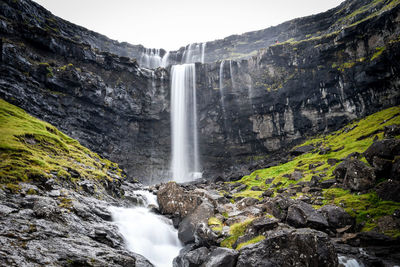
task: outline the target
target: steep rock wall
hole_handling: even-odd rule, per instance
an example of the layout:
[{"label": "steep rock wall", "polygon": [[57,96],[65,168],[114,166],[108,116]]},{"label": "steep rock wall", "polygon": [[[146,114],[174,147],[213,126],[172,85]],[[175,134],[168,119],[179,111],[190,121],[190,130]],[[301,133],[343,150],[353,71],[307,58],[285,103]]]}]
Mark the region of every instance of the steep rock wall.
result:
[{"label": "steep rock wall", "polygon": [[[225,60],[222,72],[223,95],[220,89],[220,61],[204,64],[196,64],[201,159],[206,178],[221,177],[235,178],[255,167],[265,167],[273,161],[282,160],[279,152],[292,146],[306,136],[336,129],[350,120],[399,103],[399,6],[395,7],[359,23],[354,23],[355,17],[350,20],[354,25],[342,28],[334,25],[327,28],[327,15],[318,15],[305,18],[314,29],[321,23],[320,35],[300,41],[293,40],[260,50],[258,54],[246,60],[237,61]],[[132,46],[112,42],[105,37],[59,19],[29,0],[14,1],[6,0],[1,3],[0,32],[1,36],[0,97],[25,109],[30,113],[55,125],[93,150],[119,163],[132,179],[136,178],[149,183],[169,179],[170,149],[170,95],[169,68],[153,70],[140,68],[135,59],[130,58],[138,53]],[[360,6],[361,0],[346,1],[341,7],[343,14],[351,14]],[[214,52],[222,59],[229,56]],[[303,31],[297,31],[300,39]],[[296,28],[293,20],[289,24]],[[221,98],[225,105],[222,109]]]}]

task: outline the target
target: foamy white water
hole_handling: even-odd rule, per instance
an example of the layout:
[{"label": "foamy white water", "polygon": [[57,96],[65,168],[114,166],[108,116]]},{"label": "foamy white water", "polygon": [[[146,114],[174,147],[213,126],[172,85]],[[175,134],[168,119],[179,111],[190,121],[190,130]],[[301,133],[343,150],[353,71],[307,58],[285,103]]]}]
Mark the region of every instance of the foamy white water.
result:
[{"label": "foamy white water", "polygon": [[[125,208],[117,207],[111,207],[113,221],[117,224],[120,232],[124,238],[128,249],[145,257],[153,264],[157,267],[168,267],[172,266],[173,259],[178,255],[182,246],[178,238],[177,230],[173,228],[172,221],[164,217],[153,213],[146,207]],[[134,192],[143,196],[147,205],[157,205],[156,197],[148,191],[136,191]]]},{"label": "foamy white water", "polygon": [[171,167],[173,179],[178,182],[185,182],[190,181],[201,176],[199,163],[198,148],[196,95],[196,81],[195,64],[190,64],[176,65],[172,66],[171,73],[171,115],[172,137],[172,165]]},{"label": "foamy white water", "polygon": [[160,49],[152,49],[146,48],[142,53],[142,54],[139,60],[139,65],[144,67],[153,69],[158,67],[161,66],[162,60],[161,56],[160,55]]},{"label": "foamy white water", "polygon": [[339,264],[341,264],[346,267],[364,267],[364,265],[363,264],[358,262],[356,259],[347,257],[345,256],[339,256],[338,259]]}]

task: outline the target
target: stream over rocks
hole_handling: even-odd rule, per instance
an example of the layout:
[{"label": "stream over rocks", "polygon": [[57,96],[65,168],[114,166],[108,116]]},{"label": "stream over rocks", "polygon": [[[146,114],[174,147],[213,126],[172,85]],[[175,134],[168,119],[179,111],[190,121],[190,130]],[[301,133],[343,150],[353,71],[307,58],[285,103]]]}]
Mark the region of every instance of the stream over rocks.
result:
[{"label": "stream over rocks", "polygon": [[180,250],[182,247],[178,237],[177,231],[173,226],[171,220],[156,214],[151,211],[152,207],[158,207],[156,196],[147,191],[135,191],[135,193],[143,196],[144,200],[144,206],[132,208],[112,207],[110,208],[113,220],[118,226],[120,232],[124,238],[128,249],[144,256],[153,264],[158,267],[167,267],[172,266],[173,259],[178,255]]}]

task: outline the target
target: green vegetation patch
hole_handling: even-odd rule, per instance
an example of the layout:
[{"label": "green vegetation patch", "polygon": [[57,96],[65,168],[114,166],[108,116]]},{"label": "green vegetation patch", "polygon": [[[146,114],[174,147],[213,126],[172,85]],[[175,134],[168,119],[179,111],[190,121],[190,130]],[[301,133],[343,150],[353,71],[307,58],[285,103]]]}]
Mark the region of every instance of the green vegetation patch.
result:
[{"label": "green vegetation patch", "polygon": [[[391,215],[397,210],[400,209],[400,203],[391,201],[383,201],[377,196],[375,192],[371,192],[366,194],[360,194],[352,193],[348,190],[337,188],[332,188],[323,190],[325,199],[323,204],[334,204],[344,208],[352,217],[356,218],[356,223],[363,226],[362,231],[368,231],[377,230],[377,223],[379,219],[384,216]],[[400,234],[400,229],[397,231],[383,232],[386,234],[394,237]]]},{"label": "green vegetation patch", "polygon": [[245,231],[248,226],[254,219],[255,218],[250,218],[242,222],[236,223],[231,225],[229,231],[230,236],[223,240],[220,245],[223,247],[232,248],[232,247],[239,237],[244,235]]},{"label": "green vegetation patch", "polygon": [[113,180],[108,174],[109,171],[121,176],[121,171],[116,164],[101,158],[95,153],[79,144],[79,142],[66,135],[50,124],[42,121],[31,116],[21,109],[0,99],[0,184],[8,188],[15,193],[18,189],[11,186],[23,182],[42,181],[51,177],[64,181],[75,182],[82,178],[94,180],[104,179]]},{"label": "green vegetation patch", "polygon": [[257,243],[265,239],[265,236],[261,235],[259,236],[258,236],[246,242],[240,243],[237,247],[236,249],[238,250],[245,246],[252,244]]},{"label": "green vegetation patch", "polygon": [[[322,180],[325,180],[334,178],[333,171],[342,159],[355,152],[362,153],[372,144],[375,137],[382,139],[384,127],[395,124],[400,124],[400,106],[396,106],[373,114],[363,119],[351,123],[339,130],[326,135],[322,135],[308,140],[299,146],[310,145],[315,147],[314,151],[293,158],[287,163],[265,169],[259,169],[237,181],[248,186],[245,190],[233,195],[235,197],[250,197],[259,198],[264,190],[271,189],[277,195],[279,189],[286,188],[293,186],[302,181],[310,181],[313,175],[322,175]],[[333,203],[344,207],[350,214],[356,218],[358,223],[366,222],[363,230],[364,232],[373,228],[380,217],[393,214],[394,210],[399,209],[400,207],[399,203],[384,201],[378,199],[376,195],[371,193],[358,195],[349,193],[349,191],[337,188],[333,188],[324,191],[325,200],[324,204]],[[291,179],[291,175],[294,171],[302,173],[302,178],[297,180]],[[327,163],[328,159],[337,159],[339,162],[333,165]],[[328,152],[324,154],[318,153],[323,148],[328,148]],[[262,191],[254,191],[250,189],[254,186],[258,186]],[[302,194],[300,193],[295,196],[299,198]],[[365,158],[361,158],[362,161],[366,162]],[[225,244],[231,244],[227,240]],[[266,184],[266,179],[270,182]],[[313,165],[316,167],[309,167]]]}]

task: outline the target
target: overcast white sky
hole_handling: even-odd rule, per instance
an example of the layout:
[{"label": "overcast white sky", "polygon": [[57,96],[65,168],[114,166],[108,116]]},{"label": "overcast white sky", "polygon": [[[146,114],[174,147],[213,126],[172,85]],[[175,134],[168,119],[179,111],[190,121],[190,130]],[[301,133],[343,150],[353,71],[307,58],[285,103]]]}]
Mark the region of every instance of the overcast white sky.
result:
[{"label": "overcast white sky", "polygon": [[291,19],[325,11],[340,4],[344,0],[63,0],[34,0],[56,15],[67,20],[120,41],[124,41],[134,44],[141,44],[149,48],[163,48],[167,50],[175,50],[190,43],[209,41],[226,37],[233,34],[239,34],[250,31],[263,29]]}]

